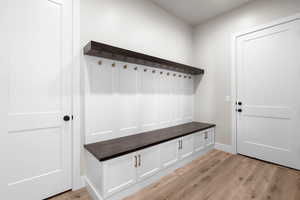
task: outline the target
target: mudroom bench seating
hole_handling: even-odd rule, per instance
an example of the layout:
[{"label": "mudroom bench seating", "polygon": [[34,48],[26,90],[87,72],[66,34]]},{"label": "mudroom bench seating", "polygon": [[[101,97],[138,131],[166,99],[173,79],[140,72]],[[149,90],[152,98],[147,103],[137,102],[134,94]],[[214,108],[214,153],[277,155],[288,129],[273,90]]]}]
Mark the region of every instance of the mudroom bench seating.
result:
[{"label": "mudroom bench seating", "polygon": [[214,133],[215,125],[211,124],[195,122],[188,123],[166,128],[110,140],[85,145],[86,152],[87,166],[86,179],[87,187],[90,193],[95,200],[108,199],[121,199],[139,190],[162,177],[202,155],[214,148]]}]

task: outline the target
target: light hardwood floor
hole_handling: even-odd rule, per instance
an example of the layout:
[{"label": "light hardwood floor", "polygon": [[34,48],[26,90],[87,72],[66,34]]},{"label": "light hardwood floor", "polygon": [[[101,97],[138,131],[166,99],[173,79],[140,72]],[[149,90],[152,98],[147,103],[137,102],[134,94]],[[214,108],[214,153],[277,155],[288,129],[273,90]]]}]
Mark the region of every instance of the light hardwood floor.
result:
[{"label": "light hardwood floor", "polygon": [[[300,171],[298,171],[283,167],[260,161],[239,155],[233,155],[216,150],[214,150],[200,158],[164,177],[162,179],[127,198],[124,200],[251,200],[300,200]],[[74,192],[69,192],[51,199],[52,200],[91,200],[88,195],[85,189]]]}]

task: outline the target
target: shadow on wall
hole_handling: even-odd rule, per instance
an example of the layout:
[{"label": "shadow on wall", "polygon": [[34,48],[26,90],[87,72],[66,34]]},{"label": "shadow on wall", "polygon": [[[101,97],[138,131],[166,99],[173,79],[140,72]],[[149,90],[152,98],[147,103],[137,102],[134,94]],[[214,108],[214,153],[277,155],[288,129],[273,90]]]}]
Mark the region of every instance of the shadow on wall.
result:
[{"label": "shadow on wall", "polygon": [[203,76],[205,75],[195,75],[194,78],[194,89],[193,93],[196,94],[198,86],[199,86],[203,79]]}]

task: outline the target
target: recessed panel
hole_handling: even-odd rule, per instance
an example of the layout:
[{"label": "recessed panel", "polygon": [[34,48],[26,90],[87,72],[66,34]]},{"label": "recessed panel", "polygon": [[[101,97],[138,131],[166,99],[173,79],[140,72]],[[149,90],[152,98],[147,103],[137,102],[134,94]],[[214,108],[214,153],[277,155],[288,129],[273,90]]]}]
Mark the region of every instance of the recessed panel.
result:
[{"label": "recessed panel", "polygon": [[122,63],[119,69],[118,97],[119,101],[118,100],[119,106],[119,128],[120,134],[132,134],[136,132],[138,127],[138,109],[139,105],[138,98],[138,74],[139,72],[137,66],[124,63]]},{"label": "recessed panel", "polygon": [[52,129],[43,129],[10,134],[11,141],[9,153],[10,157],[10,171],[15,172],[10,174],[9,181],[9,185],[17,184],[20,182],[27,181],[36,177],[62,169],[62,162],[61,157],[62,149],[62,145],[61,128],[54,128]]},{"label": "recessed panel", "polygon": [[14,7],[15,13],[18,13],[17,21],[12,20],[12,29],[10,33],[11,41],[9,50],[10,59],[9,74],[9,114],[20,113],[45,112],[61,110],[61,91],[62,53],[61,36],[62,32],[61,27],[62,26],[61,5],[45,0],[40,1],[34,0],[28,1],[18,1],[17,6]]},{"label": "recessed panel", "polygon": [[88,65],[87,70],[88,70],[87,77],[87,83],[86,87],[87,91],[86,96],[86,108],[86,124],[87,130],[90,135],[103,135],[112,133],[113,131],[116,119],[114,117],[116,114],[115,93],[114,89],[115,85],[114,81],[116,78],[116,67],[118,66],[113,66],[114,62],[110,60],[102,60],[102,64],[99,66],[99,60],[88,56],[87,61]]},{"label": "recessed panel", "polygon": [[170,76],[167,75],[167,71],[161,71],[161,73],[157,76],[158,78],[158,89],[157,93],[158,97],[158,112],[160,127],[164,127],[169,126],[172,120],[172,94],[171,96],[172,89]]},{"label": "recessed panel", "polygon": [[156,86],[157,82],[156,81],[156,74],[152,72],[153,70],[149,68],[147,71],[143,71],[141,75],[141,97],[140,101],[141,107],[140,113],[141,111],[141,126],[143,130],[150,130],[154,128],[155,128],[157,121],[157,103]]},{"label": "recessed panel", "polygon": [[244,121],[243,119],[244,129],[245,141],[246,141],[259,144],[263,144],[271,147],[285,149],[289,149],[291,145],[292,136],[290,130],[291,121],[290,120],[274,119],[270,118],[250,117],[245,117]]}]

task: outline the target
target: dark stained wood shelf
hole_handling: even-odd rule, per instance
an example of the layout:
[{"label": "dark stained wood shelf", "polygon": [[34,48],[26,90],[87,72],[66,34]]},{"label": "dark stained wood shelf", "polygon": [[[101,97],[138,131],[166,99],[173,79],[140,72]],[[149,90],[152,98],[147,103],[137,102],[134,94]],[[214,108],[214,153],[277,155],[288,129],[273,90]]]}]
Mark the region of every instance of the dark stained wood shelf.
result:
[{"label": "dark stained wood shelf", "polygon": [[204,70],[194,67],[188,65],[182,64],[167,60],[152,56],[124,49],[112,46],[106,44],[93,41],[90,41],[84,48],[84,54],[87,55],[107,58],[110,59],[136,64],[140,64],[152,67],[169,70],[195,75],[204,74]]},{"label": "dark stained wood shelf", "polygon": [[119,138],[85,145],[85,148],[92,154],[100,161],[103,161],[118,157],[132,152],[136,151],[168,141],[191,134],[211,128],[216,126],[214,124],[210,124],[197,122],[192,122],[184,124],[175,126],[142,133],[134,135]]}]

